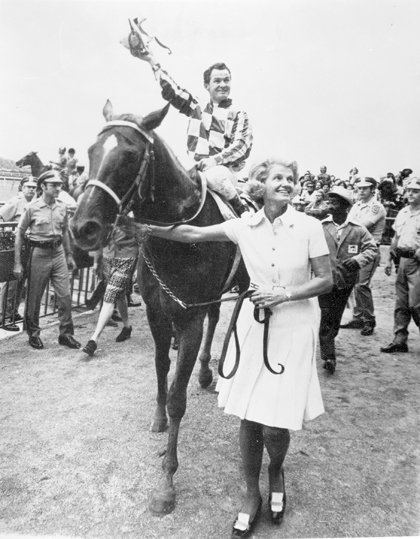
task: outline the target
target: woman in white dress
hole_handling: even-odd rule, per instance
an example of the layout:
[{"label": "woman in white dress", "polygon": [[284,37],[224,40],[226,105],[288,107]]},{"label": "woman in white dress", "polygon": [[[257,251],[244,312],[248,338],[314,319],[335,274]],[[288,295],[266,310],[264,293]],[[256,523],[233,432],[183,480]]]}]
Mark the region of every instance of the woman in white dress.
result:
[{"label": "woman in white dress", "polygon": [[[269,160],[259,165],[259,171],[254,178],[260,185],[264,206],[259,212],[207,227],[182,225],[173,229],[139,224],[140,237],[148,234],[180,242],[231,241],[238,244],[255,290],[250,298],[252,303],[245,301],[238,320],[238,333],[241,351],[241,360],[237,371],[232,379],[219,379],[217,386],[219,393],[218,401],[227,413],[236,415],[241,419],[239,438],[247,491],[241,510],[233,526],[232,537],[245,537],[250,535],[259,514],[262,500],[259,485],[259,479],[264,445],[269,455],[269,501],[272,523],[279,524],[283,517],[285,505],[283,462],[287,452],[290,438],[289,430],[301,430],[303,421],[313,419],[324,412],[315,361],[315,354],[319,322],[319,310],[315,297],[328,291],[332,285],[329,254],[321,223],[314,218],[294,210],[290,203],[294,195],[298,177],[296,163]],[[253,314],[254,307],[271,310],[267,349],[267,356],[272,370],[282,374],[273,374],[265,365],[263,359],[263,325],[255,321]],[[224,372],[229,372],[233,364],[235,351],[233,346],[228,349]]]}]

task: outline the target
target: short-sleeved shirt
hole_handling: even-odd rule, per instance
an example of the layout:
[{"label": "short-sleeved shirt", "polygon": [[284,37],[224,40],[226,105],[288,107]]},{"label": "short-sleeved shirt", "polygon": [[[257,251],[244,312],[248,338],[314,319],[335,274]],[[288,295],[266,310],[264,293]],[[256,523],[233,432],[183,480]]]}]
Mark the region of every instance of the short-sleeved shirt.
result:
[{"label": "short-sleeved shirt", "polygon": [[374,239],[378,245],[381,241],[383,232],[385,227],[386,211],[383,205],[373,196],[369,201],[365,202],[361,201],[356,202],[349,212],[349,218],[365,226],[374,238]]},{"label": "short-sleeved shirt", "polygon": [[4,206],[0,208],[0,218],[7,222],[18,221],[23,213],[26,207],[30,204],[22,194],[20,194],[8,201]]},{"label": "short-sleeved shirt", "polygon": [[263,208],[255,214],[245,214],[239,219],[233,219],[223,223],[224,231],[231,241],[239,245],[246,266],[252,282],[259,287],[288,286],[296,286],[308,281],[311,274],[310,259],[325,255],[329,255],[329,251],[320,221],[288,206],[286,212],[271,223],[266,216]]},{"label": "short-sleeved shirt", "polygon": [[48,205],[41,197],[28,205],[19,222],[18,228],[26,232],[29,228],[29,239],[36,241],[47,241],[62,238],[63,233],[67,226],[67,212],[65,204],[57,199],[52,205]]},{"label": "short-sleeved shirt", "polygon": [[408,205],[400,210],[395,219],[393,227],[398,237],[397,247],[404,249],[420,249],[420,207],[413,211]]}]

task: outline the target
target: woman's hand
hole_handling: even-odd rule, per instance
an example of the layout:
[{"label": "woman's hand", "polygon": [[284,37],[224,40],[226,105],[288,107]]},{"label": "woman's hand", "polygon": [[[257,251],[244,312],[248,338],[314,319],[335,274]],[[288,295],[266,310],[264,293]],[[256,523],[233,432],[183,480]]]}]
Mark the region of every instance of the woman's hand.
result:
[{"label": "woman's hand", "polygon": [[256,307],[261,308],[266,308],[275,306],[290,300],[288,296],[284,287],[279,287],[274,290],[267,288],[259,288],[254,292],[250,298]]},{"label": "woman's hand", "polygon": [[135,226],[135,236],[138,243],[142,243],[146,241],[146,240],[150,235],[150,225],[138,223],[136,223]]}]

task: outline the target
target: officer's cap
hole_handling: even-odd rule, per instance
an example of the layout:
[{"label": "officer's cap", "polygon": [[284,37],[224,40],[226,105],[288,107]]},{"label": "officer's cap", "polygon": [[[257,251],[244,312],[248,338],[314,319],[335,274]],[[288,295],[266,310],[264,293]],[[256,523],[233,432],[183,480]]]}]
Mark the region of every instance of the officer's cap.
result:
[{"label": "officer's cap", "polygon": [[37,184],[33,177],[30,177],[27,181],[23,183],[23,186],[32,187],[37,187]]},{"label": "officer's cap", "polygon": [[405,187],[407,188],[405,189],[411,189],[420,190],[420,178],[418,177],[411,177],[409,181]]},{"label": "officer's cap", "polygon": [[62,184],[63,183],[61,178],[60,177],[58,172],[54,170],[48,170],[39,176],[38,181],[39,184],[42,184],[46,182],[51,183],[58,183]]},{"label": "officer's cap", "polygon": [[328,196],[334,196],[339,197],[345,200],[349,205],[353,205],[353,200],[352,195],[348,190],[341,186],[333,186],[328,193]]},{"label": "officer's cap", "polygon": [[370,187],[373,189],[375,189],[377,185],[377,181],[373,178],[369,177],[364,177],[364,178],[360,180],[357,184],[357,187]]}]

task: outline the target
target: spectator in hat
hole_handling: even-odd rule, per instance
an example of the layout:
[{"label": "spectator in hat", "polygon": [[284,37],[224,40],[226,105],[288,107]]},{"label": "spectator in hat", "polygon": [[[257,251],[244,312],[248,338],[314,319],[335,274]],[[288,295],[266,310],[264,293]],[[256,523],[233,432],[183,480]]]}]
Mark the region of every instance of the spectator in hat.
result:
[{"label": "spectator in hat", "polygon": [[16,234],[15,249],[15,260],[14,273],[17,279],[21,279],[24,273],[21,256],[21,250],[24,240],[25,234],[28,233],[30,251],[28,269],[28,288],[24,321],[29,338],[29,345],[36,349],[42,349],[44,346],[40,338],[39,316],[42,297],[48,282],[51,278],[58,306],[59,329],[60,333],[58,340],[59,344],[73,348],[77,348],[81,346],[73,337],[74,330],[72,321],[69,270],[76,266],[71,252],[68,228],[66,207],[58,198],[62,183],[59,173],[53,170],[49,170],[40,175],[38,180],[42,190],[41,197],[29,204],[20,219]]},{"label": "spectator in hat", "polygon": [[350,212],[349,216],[353,221],[358,222],[366,227],[373,237],[378,247],[375,258],[362,268],[359,274],[359,278],[355,288],[355,305],[353,315],[353,319],[347,323],[342,325],[343,328],[357,328],[361,329],[361,336],[368,336],[373,334],[376,323],[373,300],[370,284],[374,274],[380,262],[380,253],[379,248],[385,227],[386,211],[384,206],[375,198],[376,180],[370,177],[366,177],[357,183],[358,189],[358,200],[353,206]]},{"label": "spectator in hat", "polygon": [[353,203],[351,194],[343,187],[338,186],[332,188],[328,195],[328,203],[330,215],[322,221],[325,236],[329,250],[334,284],[332,290],[318,297],[319,304],[321,309],[321,320],[319,333],[320,341],[321,358],[324,362],[324,366],[332,375],[336,367],[335,338],[339,331],[340,323],[347,301],[358,278],[359,271],[373,261],[378,250],[374,239],[364,226],[353,220],[349,213]]},{"label": "spectator in hat", "polygon": [[391,274],[392,261],[398,265],[396,284],[396,298],[394,312],[394,339],[389,345],[382,347],[381,351],[386,353],[407,352],[408,327],[412,319],[419,329],[420,327],[420,178],[412,177],[406,187],[408,201],[408,205],[400,210],[396,217],[394,224],[395,235],[392,240],[390,247],[388,259],[385,268],[386,276]]},{"label": "spectator in hat", "polygon": [[34,198],[37,185],[35,181],[32,177],[26,177],[21,180],[20,185],[21,189],[19,193],[0,208],[0,220],[2,221],[9,222],[18,221],[27,206]]}]

